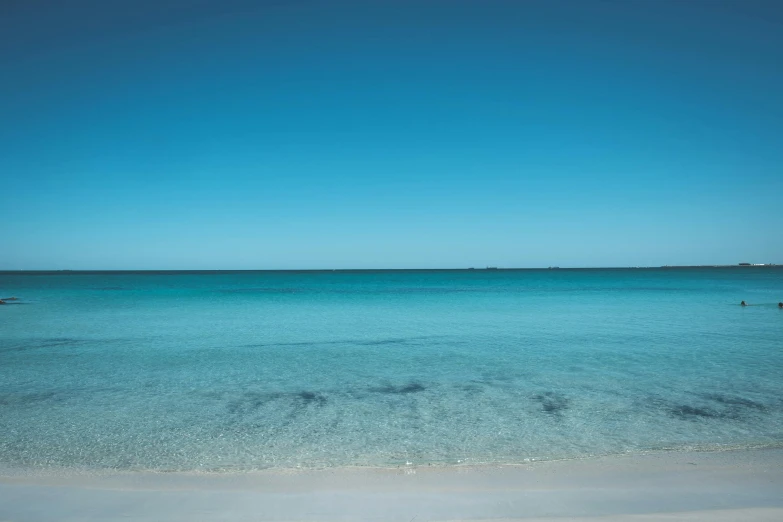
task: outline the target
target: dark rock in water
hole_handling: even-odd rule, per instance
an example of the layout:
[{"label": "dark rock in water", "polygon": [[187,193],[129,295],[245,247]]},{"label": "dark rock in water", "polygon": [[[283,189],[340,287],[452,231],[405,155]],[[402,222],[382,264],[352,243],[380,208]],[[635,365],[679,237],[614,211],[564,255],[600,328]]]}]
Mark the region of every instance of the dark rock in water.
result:
[{"label": "dark rock in water", "polygon": [[569,400],[564,396],[554,392],[545,392],[541,394],[533,396],[532,399],[538,401],[541,405],[544,412],[550,414],[558,414],[568,408]]},{"label": "dark rock in water", "polygon": [[322,394],[309,391],[303,391],[296,394],[297,397],[306,405],[313,404],[318,406],[322,406],[326,404],[327,398]]},{"label": "dark rock in water", "polygon": [[720,413],[707,408],[697,407],[687,405],[675,406],[670,411],[671,414],[677,417],[685,419],[702,418],[720,418],[725,416]]},{"label": "dark rock in water", "polygon": [[412,382],[407,384],[399,386],[388,385],[380,387],[372,388],[371,387],[371,391],[379,393],[396,394],[405,394],[422,392],[426,389],[425,386],[417,382]]},{"label": "dark rock in water", "polygon": [[748,409],[766,412],[766,406],[760,403],[746,398],[734,396],[728,396],[717,394],[707,394],[705,397],[731,409]]}]

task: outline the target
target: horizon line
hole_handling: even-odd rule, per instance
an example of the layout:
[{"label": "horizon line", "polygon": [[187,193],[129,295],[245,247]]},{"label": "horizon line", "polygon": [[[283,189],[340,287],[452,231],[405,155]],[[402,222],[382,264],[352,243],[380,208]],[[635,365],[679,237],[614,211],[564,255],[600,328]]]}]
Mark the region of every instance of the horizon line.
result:
[{"label": "horizon line", "polygon": [[519,271],[527,270],[534,271],[569,270],[638,270],[700,268],[760,268],[783,267],[783,264],[771,263],[750,264],[746,263],[732,264],[678,265],[627,266],[562,267],[558,266],[540,267],[498,267],[494,266],[449,268],[303,268],[294,268],[224,269],[157,269],[153,268],[145,269],[0,269],[0,274],[29,273],[136,273],[144,272],[157,273],[166,272],[175,273],[246,272],[368,272],[391,271]]}]

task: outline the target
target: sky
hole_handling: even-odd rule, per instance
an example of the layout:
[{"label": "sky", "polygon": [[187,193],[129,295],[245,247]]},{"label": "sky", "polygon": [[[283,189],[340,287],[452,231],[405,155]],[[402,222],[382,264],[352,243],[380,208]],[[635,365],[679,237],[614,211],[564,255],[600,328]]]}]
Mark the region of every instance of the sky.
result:
[{"label": "sky", "polygon": [[265,269],[654,266],[692,264],[783,263],[783,2],[750,0],[396,1],[80,1],[0,0],[0,269]]}]

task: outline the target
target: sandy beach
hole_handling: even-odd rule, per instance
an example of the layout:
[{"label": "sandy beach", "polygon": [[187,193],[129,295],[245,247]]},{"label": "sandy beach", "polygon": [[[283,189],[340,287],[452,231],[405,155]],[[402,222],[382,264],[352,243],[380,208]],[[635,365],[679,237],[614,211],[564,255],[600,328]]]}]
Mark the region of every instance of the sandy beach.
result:
[{"label": "sandy beach", "polygon": [[0,473],[0,520],[5,521],[190,521],[398,520],[403,521],[492,520],[783,520],[783,449],[762,449],[718,452],[670,452],[642,455],[601,457],[571,461],[535,462],[521,466],[409,467],[395,469],[361,468],[273,471],[232,474],[131,473],[44,473],[5,469]]}]

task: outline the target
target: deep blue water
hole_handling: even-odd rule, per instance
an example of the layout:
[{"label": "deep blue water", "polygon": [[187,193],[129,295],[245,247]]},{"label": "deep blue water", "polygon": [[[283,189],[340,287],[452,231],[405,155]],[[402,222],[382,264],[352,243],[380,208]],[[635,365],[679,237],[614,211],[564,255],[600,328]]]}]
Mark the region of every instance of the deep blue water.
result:
[{"label": "deep blue water", "polygon": [[[16,296],[21,299],[0,308],[0,466],[178,470],[235,470],[273,467],[477,463],[507,463],[648,450],[783,445],[783,309],[783,268],[738,268],[605,270],[127,273],[0,273],[0,297]],[[741,299],[756,306],[739,307]]]}]

